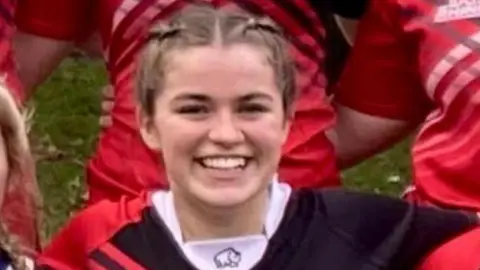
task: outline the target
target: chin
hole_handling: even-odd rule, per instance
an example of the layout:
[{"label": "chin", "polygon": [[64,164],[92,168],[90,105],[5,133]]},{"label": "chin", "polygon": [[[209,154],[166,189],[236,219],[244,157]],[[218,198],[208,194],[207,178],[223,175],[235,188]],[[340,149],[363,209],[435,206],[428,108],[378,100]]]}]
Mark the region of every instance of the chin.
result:
[{"label": "chin", "polygon": [[221,207],[219,208],[228,207],[233,207],[245,204],[255,196],[256,192],[251,189],[235,187],[236,188],[224,188],[208,189],[204,190],[197,195],[198,198],[206,204],[212,207]]}]

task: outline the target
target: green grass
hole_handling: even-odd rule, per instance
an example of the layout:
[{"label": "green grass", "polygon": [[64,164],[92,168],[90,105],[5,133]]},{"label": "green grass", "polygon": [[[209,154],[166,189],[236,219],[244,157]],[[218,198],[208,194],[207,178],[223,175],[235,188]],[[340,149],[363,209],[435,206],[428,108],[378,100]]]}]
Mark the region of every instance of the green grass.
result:
[{"label": "green grass", "polygon": [[[106,79],[102,64],[86,60],[67,60],[37,92],[34,97],[33,102],[36,109],[33,130],[35,145],[39,146],[36,150],[39,154],[39,160],[37,169],[41,189],[44,195],[45,211],[45,220],[43,228],[43,236],[46,240],[61,227],[64,223],[75,211],[81,207],[84,199],[83,166],[84,162],[89,156],[94,148],[98,132],[98,118],[100,111],[100,89],[106,83]],[[380,155],[354,168],[344,172],[347,186],[362,190],[377,192],[396,196],[409,178],[408,143],[404,142],[386,153]]]},{"label": "green grass", "polygon": [[36,150],[39,154],[39,161],[37,165],[37,171],[39,183],[44,196],[45,223],[43,227],[44,238],[47,238],[53,234],[75,210],[82,206],[84,194],[83,181],[84,162],[92,152],[94,148],[99,128],[98,123],[98,116],[100,112],[100,87],[106,83],[105,74],[101,63],[94,63],[86,61],[67,60],[36,93],[33,100],[35,111],[33,130],[34,138],[34,145],[41,145]]}]

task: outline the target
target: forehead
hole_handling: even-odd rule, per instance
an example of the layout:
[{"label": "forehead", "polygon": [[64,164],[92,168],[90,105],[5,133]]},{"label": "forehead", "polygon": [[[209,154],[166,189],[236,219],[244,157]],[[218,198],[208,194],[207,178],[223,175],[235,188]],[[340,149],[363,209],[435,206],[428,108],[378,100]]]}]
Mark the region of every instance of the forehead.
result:
[{"label": "forehead", "polygon": [[213,90],[219,89],[250,88],[249,90],[254,90],[258,88],[275,88],[275,81],[273,69],[268,60],[268,55],[263,48],[251,45],[243,44],[236,44],[229,46],[218,46],[194,47],[175,51],[170,54],[166,63],[165,83],[164,87],[168,90],[170,88],[177,88],[182,89],[195,87]]}]

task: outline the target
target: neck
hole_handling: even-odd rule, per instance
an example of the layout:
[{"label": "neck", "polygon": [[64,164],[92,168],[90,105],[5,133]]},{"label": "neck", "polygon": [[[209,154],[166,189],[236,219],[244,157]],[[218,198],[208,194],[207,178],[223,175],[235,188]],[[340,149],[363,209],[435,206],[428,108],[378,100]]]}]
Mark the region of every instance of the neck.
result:
[{"label": "neck", "polygon": [[184,242],[195,241],[244,236],[247,235],[260,234],[263,232],[266,212],[268,207],[268,189],[253,198],[249,202],[239,206],[220,208],[203,205],[196,201],[188,201],[178,196],[174,196],[174,205],[179,224],[181,228]]}]

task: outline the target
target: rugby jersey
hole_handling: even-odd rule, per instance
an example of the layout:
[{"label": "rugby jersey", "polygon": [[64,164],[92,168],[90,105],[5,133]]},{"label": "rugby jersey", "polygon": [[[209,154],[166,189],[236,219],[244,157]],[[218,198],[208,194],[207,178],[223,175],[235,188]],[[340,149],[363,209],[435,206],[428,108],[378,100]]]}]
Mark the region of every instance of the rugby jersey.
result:
[{"label": "rugby jersey", "polygon": [[[430,250],[451,238],[478,226],[478,218],[474,214],[419,207],[399,200],[381,196],[357,193],[333,189],[314,190],[310,189],[293,190],[289,197],[278,225],[273,225],[274,230],[260,259],[251,269],[256,270],[311,270],[324,269],[341,270],[362,269],[369,270],[382,269],[397,270],[413,269]],[[181,247],[175,239],[171,223],[166,221],[152,203],[152,194],[147,194],[135,199],[123,199],[119,202],[103,201],[81,212],[56,236],[37,261],[38,269],[144,269],[193,270],[197,269],[183,252]],[[233,244],[231,248],[221,248],[209,258],[212,262],[218,263],[216,269],[241,269],[244,251]]]}]

